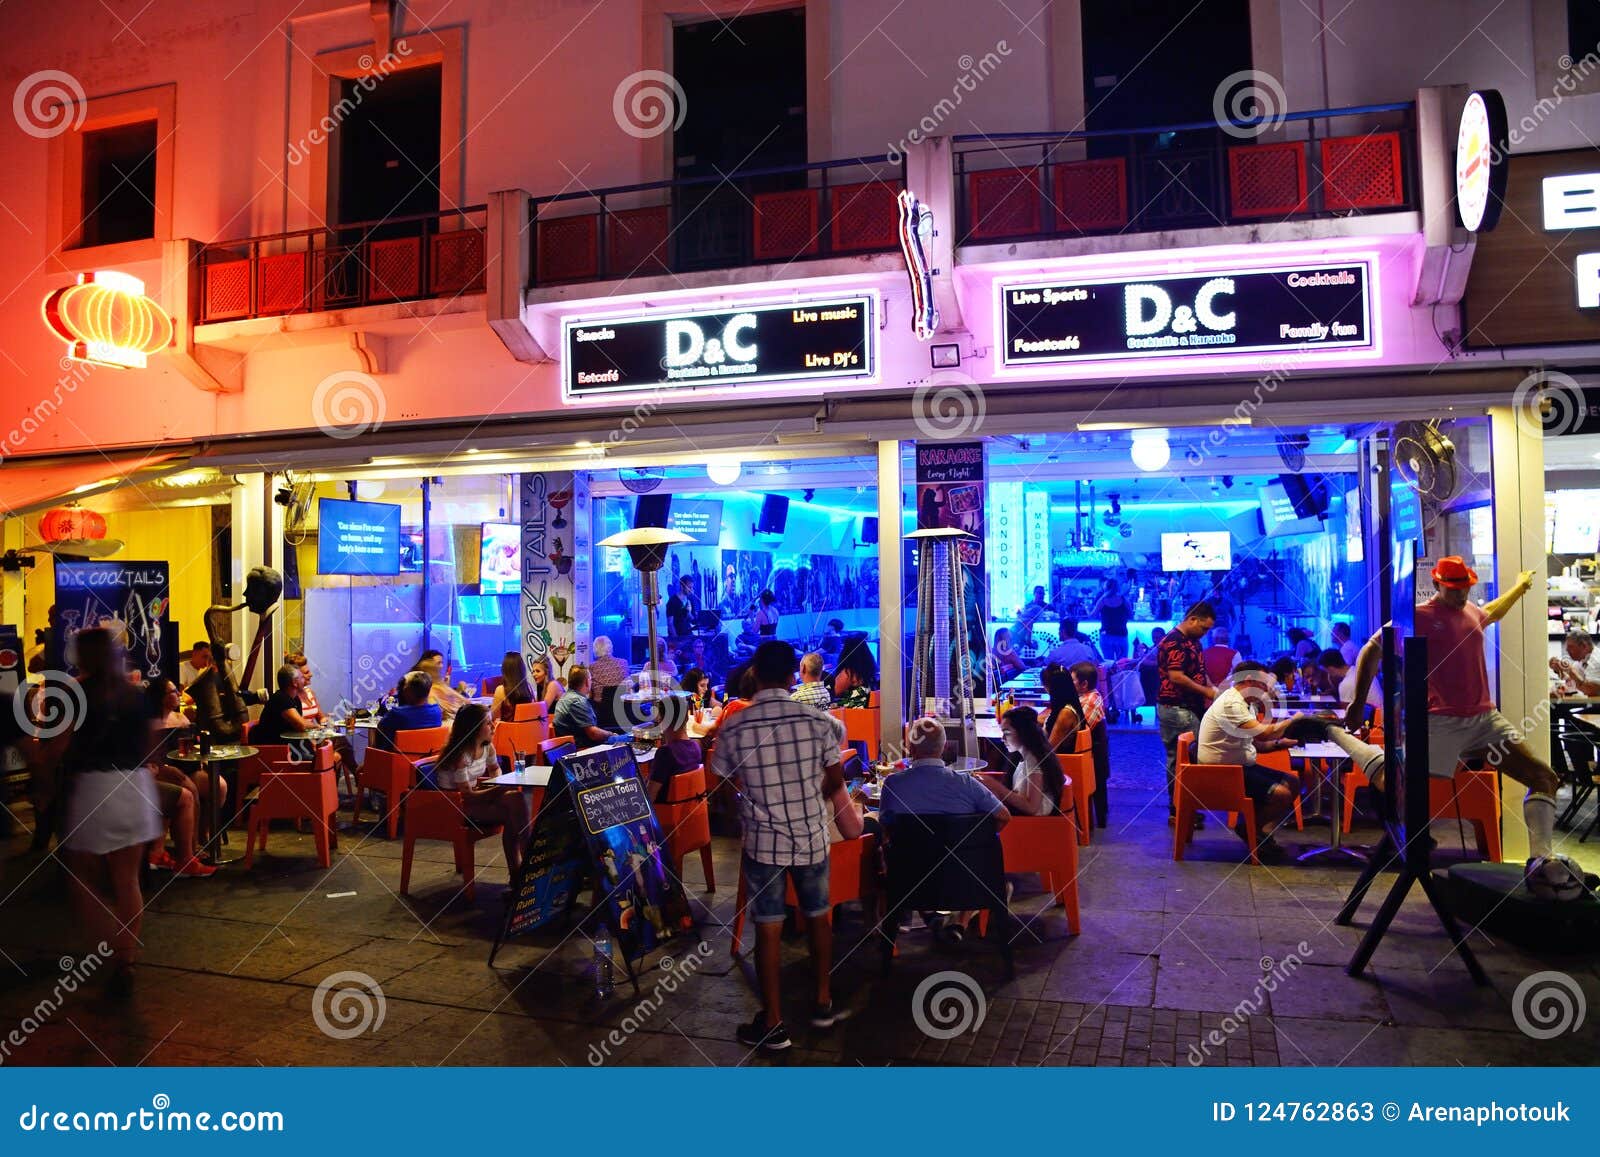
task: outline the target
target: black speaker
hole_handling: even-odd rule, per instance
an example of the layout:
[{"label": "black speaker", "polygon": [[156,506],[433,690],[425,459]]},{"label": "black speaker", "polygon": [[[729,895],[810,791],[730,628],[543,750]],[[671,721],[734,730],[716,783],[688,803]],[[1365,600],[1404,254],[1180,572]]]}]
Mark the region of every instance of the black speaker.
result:
[{"label": "black speaker", "polygon": [[764,497],[758,521],[755,527],[755,533],[780,536],[785,532],[789,503],[789,499],[784,495],[769,494]]}]

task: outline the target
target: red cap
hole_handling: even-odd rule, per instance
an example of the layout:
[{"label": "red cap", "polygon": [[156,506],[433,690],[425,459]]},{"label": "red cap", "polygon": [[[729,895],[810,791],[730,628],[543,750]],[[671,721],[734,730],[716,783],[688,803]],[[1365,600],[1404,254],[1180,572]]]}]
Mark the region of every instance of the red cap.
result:
[{"label": "red cap", "polygon": [[1438,586],[1454,589],[1468,589],[1478,581],[1478,574],[1459,556],[1447,556],[1438,560],[1430,574]]}]

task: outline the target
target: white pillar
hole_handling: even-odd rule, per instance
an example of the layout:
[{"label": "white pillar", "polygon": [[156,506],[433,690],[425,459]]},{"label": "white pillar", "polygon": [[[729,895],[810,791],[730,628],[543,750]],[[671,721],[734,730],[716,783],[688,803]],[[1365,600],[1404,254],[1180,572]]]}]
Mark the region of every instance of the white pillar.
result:
[{"label": "white pillar", "polygon": [[904,625],[901,448],[899,440],[878,442],[877,485],[878,492],[879,630],[880,707],[880,744],[883,752],[899,751],[903,741],[903,689],[905,665],[902,650]]},{"label": "white pillar", "polygon": [[[1550,758],[1547,654],[1548,650],[1546,559],[1544,528],[1544,467],[1542,435],[1508,406],[1490,408],[1498,590],[1505,592],[1523,569],[1535,571],[1535,586],[1500,623],[1499,701],[1502,712],[1523,731],[1529,747],[1547,763]],[[1514,781],[1502,778],[1504,859],[1517,863],[1527,857],[1527,833],[1520,804],[1523,791]]]}]

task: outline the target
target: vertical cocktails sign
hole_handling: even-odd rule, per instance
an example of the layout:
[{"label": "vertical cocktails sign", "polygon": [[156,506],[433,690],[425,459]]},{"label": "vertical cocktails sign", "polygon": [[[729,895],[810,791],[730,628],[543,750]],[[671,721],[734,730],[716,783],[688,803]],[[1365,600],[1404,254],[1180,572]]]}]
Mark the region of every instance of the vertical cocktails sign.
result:
[{"label": "vertical cocktails sign", "polygon": [[571,662],[587,660],[591,587],[590,502],[586,475],[573,472],[545,472],[520,475],[521,575],[520,620],[520,647],[526,664],[546,659],[554,676],[563,678]]}]

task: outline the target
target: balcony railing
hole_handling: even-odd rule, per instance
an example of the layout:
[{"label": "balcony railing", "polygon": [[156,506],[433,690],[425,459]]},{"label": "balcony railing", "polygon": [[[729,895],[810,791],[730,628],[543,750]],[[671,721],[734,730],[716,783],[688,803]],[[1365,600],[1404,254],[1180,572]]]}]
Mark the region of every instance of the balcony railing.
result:
[{"label": "balcony railing", "polygon": [[290,232],[205,246],[200,257],[202,288],[201,321],[208,322],[343,309],[376,304],[450,297],[483,291],[486,256],[486,209],[485,205],[434,213]]},{"label": "balcony railing", "polygon": [[1414,206],[1415,105],[1399,103],[1291,113],[1260,122],[1202,122],[1128,130],[1042,134],[1008,133],[956,136],[954,157],[960,244],[1002,243],[1047,237],[1143,232],[1401,210]]},{"label": "balcony railing", "polygon": [[884,155],[588,190],[578,190],[533,199],[529,207],[533,234],[532,284],[542,285],[678,273],[886,251],[898,248],[896,195],[903,186],[903,166]]}]

